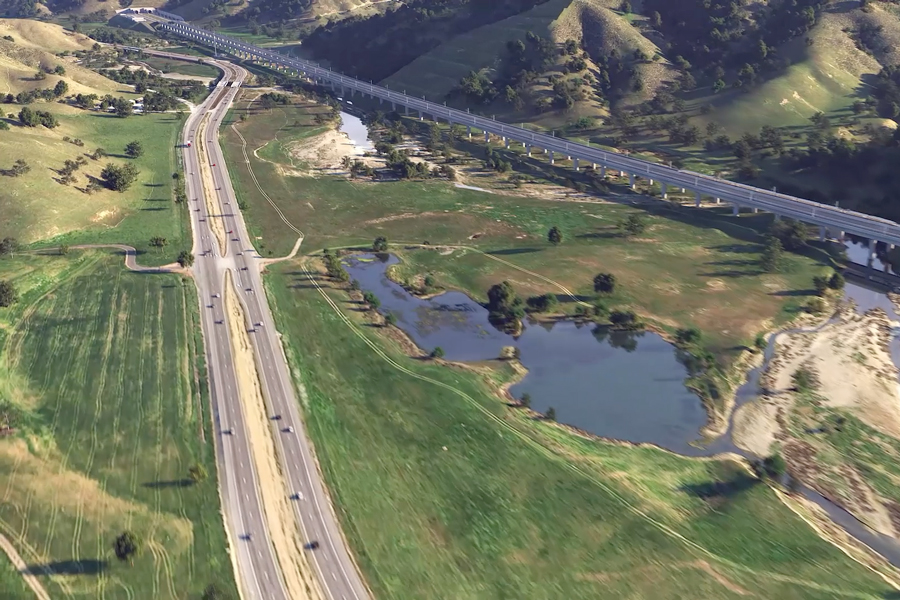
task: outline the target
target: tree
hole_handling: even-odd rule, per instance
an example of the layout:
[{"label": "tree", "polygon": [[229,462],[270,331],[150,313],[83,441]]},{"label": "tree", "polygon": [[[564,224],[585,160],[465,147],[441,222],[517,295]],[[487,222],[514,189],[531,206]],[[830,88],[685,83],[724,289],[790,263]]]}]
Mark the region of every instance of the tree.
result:
[{"label": "tree", "polygon": [[230,597],[215,584],[209,584],[205,589],[201,597],[201,600],[230,600]]},{"label": "tree", "polygon": [[763,250],[760,256],[760,266],[763,271],[771,273],[779,270],[781,265],[783,254],[783,250],[781,242],[778,238],[770,235],[766,237],[766,242]]},{"label": "tree", "polygon": [[556,413],[555,408],[551,406],[547,410],[545,414],[545,419],[549,421],[555,421],[556,419]]},{"label": "tree", "polygon": [[388,251],[388,242],[386,237],[382,236],[375,237],[375,239],[372,246],[374,251],[382,253]]},{"label": "tree", "polygon": [[167,239],[163,237],[159,236],[155,236],[150,239],[150,245],[157,248],[157,249],[161,249],[167,245]]},{"label": "tree", "polygon": [[97,160],[100,158],[107,156],[105,149],[98,147],[91,156],[92,159]]},{"label": "tree", "polygon": [[439,359],[444,357],[445,353],[443,349],[439,346],[434,348],[434,349],[429,356],[433,359]]},{"label": "tree", "polygon": [[702,333],[697,327],[690,327],[692,328],[678,329],[675,336],[676,344],[682,347],[696,346],[702,339]]},{"label": "tree", "polygon": [[23,159],[17,159],[14,163],[11,169],[8,171],[11,176],[16,177],[28,173],[31,169],[30,165]]},{"label": "tree", "polygon": [[374,293],[370,291],[365,291],[363,295],[363,301],[368,304],[371,309],[376,309],[380,307],[380,301]]},{"label": "tree", "polygon": [[761,352],[765,350],[768,344],[765,334],[761,333],[758,333],[754,341],[754,346],[757,350]]},{"label": "tree", "polygon": [[615,290],[616,280],[615,275],[608,273],[600,273],[594,277],[593,283],[595,292],[603,294],[611,294]]},{"label": "tree", "polygon": [[123,118],[129,116],[133,114],[133,106],[131,102],[124,98],[120,97],[114,101],[113,107],[114,106],[116,115]]},{"label": "tree", "polygon": [[18,293],[12,282],[4,280],[0,281],[0,307],[10,307],[18,301]]},{"label": "tree", "polygon": [[815,276],[813,279],[813,285],[816,292],[819,296],[824,296],[828,290],[829,286],[830,277],[822,275],[820,276]]},{"label": "tree", "polygon": [[843,290],[846,282],[845,278],[841,272],[835,272],[829,280],[828,285],[830,289],[837,290]]},{"label": "tree", "polygon": [[392,326],[396,325],[397,319],[394,313],[387,313],[385,316],[385,326]]},{"label": "tree", "polygon": [[19,248],[19,244],[17,239],[12,237],[4,237],[0,242],[0,256],[9,255],[14,254]]},{"label": "tree", "polygon": [[783,457],[778,453],[776,453],[764,459],[763,464],[763,468],[766,474],[773,479],[779,479],[786,473],[787,469],[786,463]]},{"label": "tree", "polygon": [[548,233],[548,241],[555,246],[559,245],[563,240],[563,236],[561,231],[558,226],[553,226]]},{"label": "tree", "polygon": [[198,483],[208,478],[208,474],[204,465],[198,463],[193,465],[189,469],[189,477],[194,483]]},{"label": "tree", "polygon": [[638,235],[644,232],[646,228],[646,224],[642,216],[637,214],[632,214],[618,224],[618,228],[628,237]]},{"label": "tree", "polygon": [[129,531],[125,531],[116,538],[114,542],[114,549],[116,557],[123,562],[127,560],[133,563],[133,559],[138,553],[140,549],[140,542],[136,535]]},{"label": "tree", "polygon": [[67,255],[69,252],[70,247],[66,244],[61,244],[58,249],[59,254],[62,255]]},{"label": "tree", "polygon": [[127,144],[124,149],[127,156],[131,158],[137,158],[143,155],[144,150],[141,142],[137,141],[132,141]]},{"label": "tree", "polygon": [[68,86],[66,82],[62,80],[59,80],[53,89],[53,95],[58,98],[64,96],[68,91]]},{"label": "tree", "polygon": [[524,392],[520,398],[520,405],[525,408],[530,408],[531,404],[531,399],[530,394]]},{"label": "tree", "polygon": [[101,172],[101,177],[109,188],[120,192],[124,192],[133,184],[140,172],[133,164],[127,164],[122,166],[118,166],[111,163],[108,163]]},{"label": "tree", "polygon": [[186,250],[182,250],[178,255],[177,262],[183,267],[189,267],[193,265],[194,261],[194,255],[190,251]]}]

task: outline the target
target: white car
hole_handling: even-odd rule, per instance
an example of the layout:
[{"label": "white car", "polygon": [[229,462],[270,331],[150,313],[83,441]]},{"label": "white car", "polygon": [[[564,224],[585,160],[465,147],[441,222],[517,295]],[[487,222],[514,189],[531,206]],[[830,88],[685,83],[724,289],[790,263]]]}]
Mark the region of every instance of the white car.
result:
[{"label": "white car", "polygon": [[284,430],[289,433],[293,433],[294,431],[294,430],[293,426],[289,426]]},{"label": "white car", "polygon": [[219,298],[222,296],[218,293],[216,293],[211,297],[215,298]]}]

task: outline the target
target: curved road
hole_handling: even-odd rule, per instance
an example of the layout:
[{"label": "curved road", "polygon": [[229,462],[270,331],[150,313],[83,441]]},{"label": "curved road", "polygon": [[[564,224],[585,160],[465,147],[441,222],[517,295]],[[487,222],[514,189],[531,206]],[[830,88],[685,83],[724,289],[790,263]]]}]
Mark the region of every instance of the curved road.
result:
[{"label": "curved road", "polygon": [[[267,530],[243,417],[224,304],[220,296],[224,291],[226,271],[230,271],[244,310],[266,406],[281,420],[270,420],[283,472],[295,512],[307,541],[318,540],[319,547],[309,553],[326,597],[336,600],[368,600],[370,595],[348,551],[319,472],[312,446],[306,435],[288,366],[261,281],[262,257],[255,252],[237,203],[218,139],[218,130],[239,88],[230,84],[244,80],[247,71],[228,63],[204,59],[224,69],[226,74],[212,94],[187,120],[183,137],[186,187],[194,237],[194,275],[199,290],[214,420],[218,435],[217,451],[224,510],[239,569],[239,580],[245,599],[287,600],[288,596]],[[206,215],[197,151],[206,151],[215,189],[212,203],[218,213]],[[228,236],[223,256],[209,220],[220,219]],[[149,53],[190,60],[197,58],[144,50]],[[199,126],[206,115],[210,115],[204,132]],[[201,146],[196,138],[198,132],[206,135]]]}]

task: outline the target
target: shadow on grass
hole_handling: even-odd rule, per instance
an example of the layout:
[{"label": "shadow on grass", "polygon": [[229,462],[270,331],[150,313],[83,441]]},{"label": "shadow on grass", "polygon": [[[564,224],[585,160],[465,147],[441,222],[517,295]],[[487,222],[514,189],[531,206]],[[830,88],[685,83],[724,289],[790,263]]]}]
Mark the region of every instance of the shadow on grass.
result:
[{"label": "shadow on grass", "polygon": [[28,565],[20,572],[36,576],[51,575],[98,575],[106,571],[109,565],[107,561],[94,559],[83,559],[79,560],[56,561],[48,563]]},{"label": "shadow on grass", "polygon": [[498,256],[515,255],[529,253],[540,252],[544,248],[529,247],[524,248],[512,248],[492,251],[486,252],[486,254]]},{"label": "shadow on grass", "polygon": [[767,295],[773,296],[782,297],[802,297],[818,295],[816,291],[811,289],[806,290],[786,290],[771,292]]},{"label": "shadow on grass", "polygon": [[718,480],[684,485],[679,488],[680,490],[705,501],[713,505],[718,506],[740,495],[762,482],[760,480],[746,473],[737,473],[731,478],[725,481]]},{"label": "shadow on grass", "polygon": [[146,482],[142,484],[142,487],[154,489],[179,488],[188,487],[194,485],[195,482],[191,479],[187,478],[182,479],[163,481]]}]

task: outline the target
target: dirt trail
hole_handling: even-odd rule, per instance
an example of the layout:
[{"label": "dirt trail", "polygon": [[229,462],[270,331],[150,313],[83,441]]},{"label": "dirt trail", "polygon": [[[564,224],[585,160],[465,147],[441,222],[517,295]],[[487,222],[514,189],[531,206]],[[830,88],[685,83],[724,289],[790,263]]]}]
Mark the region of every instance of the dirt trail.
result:
[{"label": "dirt trail", "polygon": [[51,600],[49,595],[35,575],[28,571],[27,565],[11,542],[4,536],[0,534],[0,547],[6,554],[12,563],[15,569],[20,572],[28,586],[32,589],[39,600]]},{"label": "dirt trail", "polygon": [[208,222],[219,243],[220,249],[220,255],[224,256],[226,249],[226,236],[224,227],[221,207],[217,206],[214,200],[217,196],[213,177],[206,156],[204,142],[208,127],[208,114],[201,122],[196,137],[198,147],[197,153],[202,185],[202,191],[206,208]]},{"label": "dirt trail", "polygon": [[255,363],[255,359],[249,337],[247,321],[228,272],[226,276],[224,301],[231,334],[232,349],[243,412],[255,467],[259,480],[259,490],[271,539],[283,574],[290,597],[294,600],[319,600],[323,598],[313,571],[307,562],[299,527],[289,500],[284,492],[288,488],[278,464],[274,439]]}]

